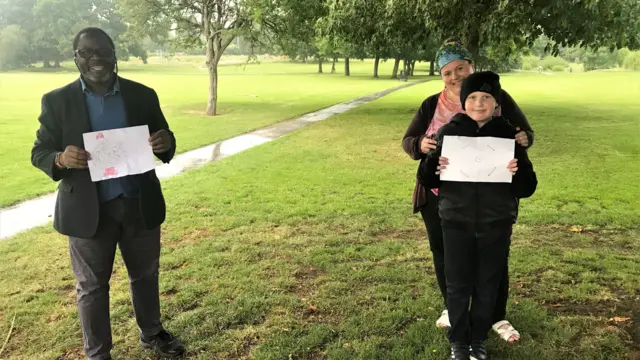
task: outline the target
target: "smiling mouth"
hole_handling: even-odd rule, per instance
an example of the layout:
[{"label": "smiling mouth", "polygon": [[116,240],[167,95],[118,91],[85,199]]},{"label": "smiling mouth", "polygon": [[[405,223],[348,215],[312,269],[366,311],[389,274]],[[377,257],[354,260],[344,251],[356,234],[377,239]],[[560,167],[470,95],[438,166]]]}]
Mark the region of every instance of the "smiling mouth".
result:
[{"label": "smiling mouth", "polygon": [[102,71],[106,68],[103,66],[92,66],[89,68],[93,71]]}]

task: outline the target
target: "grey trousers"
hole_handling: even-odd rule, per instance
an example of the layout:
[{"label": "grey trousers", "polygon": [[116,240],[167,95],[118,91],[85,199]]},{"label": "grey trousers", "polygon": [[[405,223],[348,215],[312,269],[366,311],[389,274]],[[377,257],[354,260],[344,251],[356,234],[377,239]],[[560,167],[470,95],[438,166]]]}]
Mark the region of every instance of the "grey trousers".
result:
[{"label": "grey trousers", "polygon": [[160,249],[160,228],[145,230],[137,199],[118,198],[101,204],[99,225],[96,235],[89,239],[70,237],[69,244],[72,267],[77,283],[77,304],[83,335],[85,353],[90,360],[102,360],[109,357],[112,346],[112,341],[109,308],[109,283],[112,272],[116,248],[119,247],[128,272],[135,316],[141,332],[144,336],[154,336],[162,330],[160,314],[158,276]]}]

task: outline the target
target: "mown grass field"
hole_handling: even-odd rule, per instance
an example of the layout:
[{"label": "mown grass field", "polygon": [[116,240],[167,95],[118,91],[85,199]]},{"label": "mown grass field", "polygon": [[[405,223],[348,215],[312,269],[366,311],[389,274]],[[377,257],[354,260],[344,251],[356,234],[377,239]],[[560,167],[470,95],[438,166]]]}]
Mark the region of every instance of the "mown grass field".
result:
[{"label": "mown grass field", "polygon": [[[411,213],[410,199],[417,165],[402,152],[400,141],[414,112],[424,98],[442,88],[436,81],[405,90],[277,140],[163,182],[169,210],[164,228],[161,267],[162,310],[167,328],[181,336],[189,348],[189,359],[445,359],[448,351],[445,333],[433,325],[442,309],[422,221]],[[529,152],[541,183],[534,197],[522,201],[511,252],[511,295],[508,317],[522,333],[522,340],[511,346],[491,335],[489,345],[491,359],[623,360],[638,354],[638,343],[633,343],[633,311],[640,295],[640,193],[637,188],[640,142],[637,121],[640,73],[589,73],[565,75],[504,75],[503,85],[523,108],[536,132],[536,142]],[[0,338],[4,338],[16,313],[15,329],[2,357],[13,360],[52,359],[80,359],[82,343],[66,240],[45,226],[0,243]],[[138,348],[136,326],[130,303],[126,271],[118,257],[111,290],[114,359],[152,359],[151,354]]]},{"label": "mown grass field", "polygon": [[[156,64],[146,65],[122,62],[119,73],[124,77],[141,82],[155,89],[159,96],[164,113],[179,139],[178,151],[183,152],[331,105],[397,85],[397,81],[389,79],[391,63],[383,63],[380,72],[386,78],[372,79],[372,62],[354,61],[352,65],[352,77],[342,76],[342,64],[338,64],[337,74],[330,74],[330,65],[325,64],[325,74],[317,74],[317,64],[304,64],[264,62],[257,64],[228,65],[220,67],[219,102],[219,116],[213,118],[204,115],[208,93],[208,73],[196,60],[204,57],[173,58],[170,62],[152,59]],[[41,68],[28,72],[0,73],[0,106],[3,110],[0,116],[0,166],[4,169],[0,194],[0,207],[5,207],[16,202],[54,191],[55,187],[50,180],[30,165],[30,152],[38,125],[41,95],[77,79],[77,72],[72,64],[63,64],[66,68],[58,72],[43,72]],[[231,62],[242,61],[235,56],[224,61]]]}]

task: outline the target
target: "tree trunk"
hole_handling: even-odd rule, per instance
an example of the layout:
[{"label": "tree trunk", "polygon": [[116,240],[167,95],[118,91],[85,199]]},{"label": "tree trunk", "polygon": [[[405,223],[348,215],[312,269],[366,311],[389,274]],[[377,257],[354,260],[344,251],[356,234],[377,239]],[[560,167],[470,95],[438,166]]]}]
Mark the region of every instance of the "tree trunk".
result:
[{"label": "tree trunk", "polygon": [[435,66],[435,60],[434,60],[430,62],[430,65],[429,76],[434,76],[435,74],[434,70]]},{"label": "tree trunk", "polygon": [[409,64],[409,60],[405,59],[403,61],[403,70],[405,75],[408,75],[410,65]]},{"label": "tree trunk", "polygon": [[318,73],[323,73],[323,60],[320,56],[320,58],[318,58]]},{"label": "tree trunk", "polygon": [[398,73],[400,61],[400,58],[395,58],[394,66],[391,78],[393,79],[397,79],[398,77]]},{"label": "tree trunk", "polygon": [[211,21],[212,14],[204,6],[203,17],[203,34],[206,40],[206,63],[209,75],[209,94],[207,103],[206,114],[210,116],[215,116],[217,113],[217,96],[218,74],[217,67],[220,56],[218,47],[219,41],[217,41],[219,36],[212,36]]},{"label": "tree trunk", "polygon": [[470,28],[469,34],[466,40],[465,46],[467,50],[471,53],[474,59],[478,59],[479,51],[479,46],[480,36],[479,31],[477,26],[476,26],[471,29]]},{"label": "tree trunk", "polygon": [[411,65],[410,74],[410,76],[414,76],[416,61],[417,60],[413,60],[410,65]]},{"label": "tree trunk", "polygon": [[377,54],[375,57],[374,68],[374,73],[373,77],[375,78],[379,78],[379,73],[378,75],[379,68],[379,64],[380,58]]},{"label": "tree trunk", "polygon": [[54,68],[61,68],[60,60],[56,59],[54,64]]},{"label": "tree trunk", "polygon": [[43,61],[43,67],[46,68],[51,68],[50,60],[46,59],[44,60]]},{"label": "tree trunk", "polygon": [[214,59],[208,64],[209,80],[209,95],[206,112],[207,115],[213,116],[217,115],[217,98],[218,76],[218,63],[219,59]]},{"label": "tree trunk", "polygon": [[345,76],[350,76],[350,60],[347,56],[345,59]]},{"label": "tree trunk", "polygon": [[332,66],[331,71],[331,72],[333,75],[336,71],[336,63],[337,59],[335,58],[333,58]]}]

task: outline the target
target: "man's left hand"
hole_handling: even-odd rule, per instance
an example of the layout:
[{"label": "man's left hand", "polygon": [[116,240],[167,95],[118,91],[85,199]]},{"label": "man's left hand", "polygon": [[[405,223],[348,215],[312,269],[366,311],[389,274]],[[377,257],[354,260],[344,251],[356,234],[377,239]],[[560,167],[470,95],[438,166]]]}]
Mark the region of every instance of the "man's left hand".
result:
[{"label": "man's left hand", "polygon": [[163,153],[168,151],[171,147],[171,138],[168,131],[163,129],[157,132],[153,133],[149,139],[149,143],[152,147],[154,153]]}]

